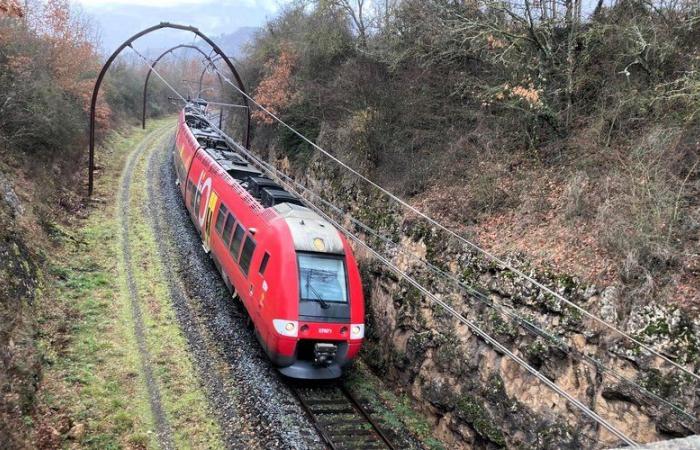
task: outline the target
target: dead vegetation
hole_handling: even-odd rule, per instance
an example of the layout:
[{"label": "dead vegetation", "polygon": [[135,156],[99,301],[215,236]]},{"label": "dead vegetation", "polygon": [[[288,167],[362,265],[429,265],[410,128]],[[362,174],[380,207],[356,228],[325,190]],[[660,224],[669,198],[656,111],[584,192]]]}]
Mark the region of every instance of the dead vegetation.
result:
[{"label": "dead vegetation", "polygon": [[[498,252],[521,251],[536,261],[601,284],[621,284],[630,295],[698,307],[698,252],[700,121],[700,10],[697,3],[627,0],[598,4],[591,11],[579,0],[544,2],[460,2],[407,0],[361,9],[360,2],[297,2],[268,24],[249,49],[247,78],[264,87],[276,74],[268,70],[288,52],[299,55],[285,84],[276,84],[279,97],[292,99],[278,110],[288,122],[379,181],[450,224],[471,230],[483,245]],[[308,146],[284,130],[268,124],[257,131],[257,145],[262,148],[276,144],[301,168],[310,160]]]}]

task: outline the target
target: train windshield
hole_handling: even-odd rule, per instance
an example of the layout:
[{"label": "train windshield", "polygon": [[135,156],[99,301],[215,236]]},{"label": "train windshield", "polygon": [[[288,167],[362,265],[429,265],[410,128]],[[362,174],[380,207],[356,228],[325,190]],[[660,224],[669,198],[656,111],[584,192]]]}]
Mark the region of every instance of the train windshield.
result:
[{"label": "train windshield", "polygon": [[326,302],[337,303],[347,303],[347,286],[344,261],[342,257],[326,256],[320,256],[312,254],[298,254],[300,281],[300,292],[301,300],[314,301],[320,302],[323,306]]}]

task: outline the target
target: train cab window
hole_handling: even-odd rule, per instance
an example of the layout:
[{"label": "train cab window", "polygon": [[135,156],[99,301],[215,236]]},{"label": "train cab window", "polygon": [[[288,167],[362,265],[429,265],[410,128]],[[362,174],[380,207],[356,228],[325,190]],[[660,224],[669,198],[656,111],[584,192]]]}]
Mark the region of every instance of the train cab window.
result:
[{"label": "train cab window", "polygon": [[249,236],[248,236],[243,246],[240,259],[240,266],[242,271],[245,276],[247,276],[252,258],[252,256],[256,246],[256,242]]},{"label": "train cab window", "polygon": [[226,206],[222,203],[221,202],[219,209],[216,222],[215,228],[220,235],[221,235],[223,230],[225,218],[226,218],[228,211]]},{"label": "train cab window", "polygon": [[224,227],[223,228],[222,238],[224,242],[228,244],[233,228],[233,226],[235,222],[235,218],[230,214],[228,214],[226,218]]},{"label": "train cab window", "polygon": [[259,274],[263,276],[267,266],[267,265],[269,261],[269,257],[270,257],[269,253],[265,252],[259,267]]},{"label": "train cab window", "polygon": [[241,245],[241,242],[245,232],[244,228],[239,224],[237,224],[230,246],[230,251],[231,255],[235,261],[238,261],[238,256]]},{"label": "train cab window", "polygon": [[347,303],[347,287],[344,260],[342,256],[307,254],[298,254],[300,293],[301,300],[322,302]]}]

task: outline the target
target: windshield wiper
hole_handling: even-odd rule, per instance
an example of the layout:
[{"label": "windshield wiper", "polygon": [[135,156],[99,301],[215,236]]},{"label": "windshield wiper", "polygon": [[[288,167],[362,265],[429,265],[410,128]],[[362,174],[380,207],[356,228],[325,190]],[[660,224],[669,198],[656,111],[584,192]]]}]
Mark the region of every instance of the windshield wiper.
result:
[{"label": "windshield wiper", "polygon": [[323,300],[323,299],[316,289],[310,284],[310,277],[311,273],[310,270],[307,274],[306,281],[306,285],[307,291],[309,290],[318,298],[314,299],[310,299],[313,300],[318,301],[323,309],[328,309],[330,306],[327,302]]}]

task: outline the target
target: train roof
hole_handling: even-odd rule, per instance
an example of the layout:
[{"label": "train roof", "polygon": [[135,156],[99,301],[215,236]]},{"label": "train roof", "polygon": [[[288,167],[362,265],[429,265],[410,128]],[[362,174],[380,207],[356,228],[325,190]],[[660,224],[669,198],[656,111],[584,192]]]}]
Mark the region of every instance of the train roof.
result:
[{"label": "train roof", "polygon": [[296,251],[319,252],[342,255],[345,252],[343,243],[337,230],[328,222],[322,218],[316,213],[305,206],[287,203],[282,203],[272,208],[286,221],[292,236]]},{"label": "train roof", "polygon": [[[266,177],[254,166],[250,164],[228,145],[224,138],[215,130],[195,116],[188,115],[188,107],[185,111],[186,123],[195,137],[206,153],[258,201],[263,207],[272,209],[286,222],[291,232],[296,250],[300,251],[319,252],[334,254],[344,254],[344,246],[337,230],[328,222],[315,212],[305,206],[303,200],[285,190],[270,178]],[[191,109],[198,108],[194,105]]]}]

